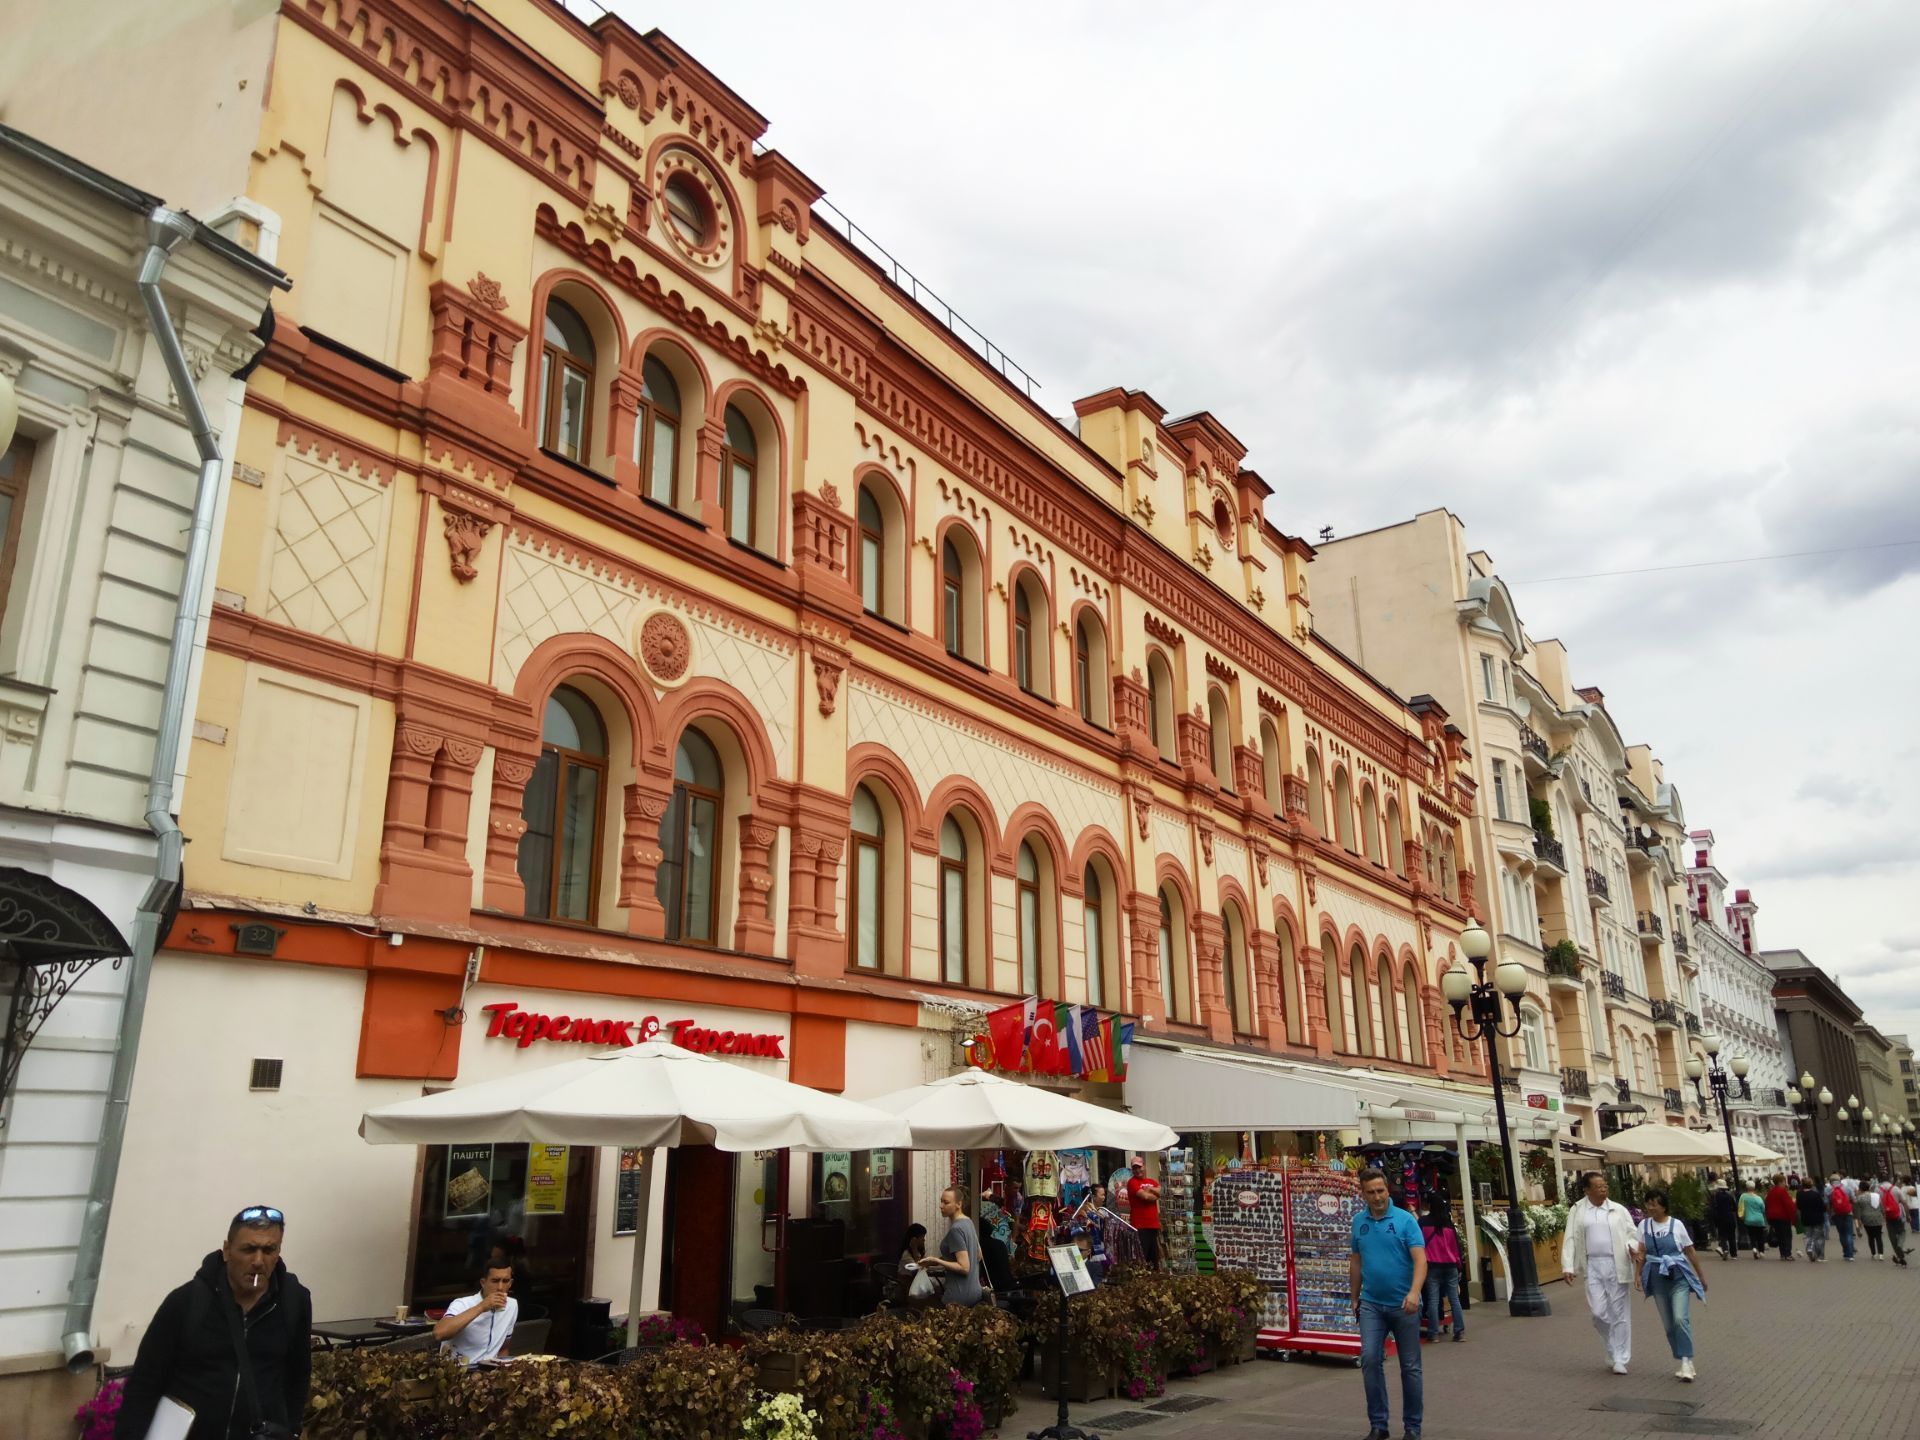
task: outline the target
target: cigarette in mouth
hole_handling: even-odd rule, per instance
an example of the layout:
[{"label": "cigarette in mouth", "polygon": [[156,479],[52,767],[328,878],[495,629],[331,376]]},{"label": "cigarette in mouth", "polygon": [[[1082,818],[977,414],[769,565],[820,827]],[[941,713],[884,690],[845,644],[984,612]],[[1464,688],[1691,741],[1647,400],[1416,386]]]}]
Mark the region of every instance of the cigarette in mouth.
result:
[{"label": "cigarette in mouth", "polygon": [[257,1288],[259,1281],[259,1275],[256,1273],[250,1277],[250,1288]]}]

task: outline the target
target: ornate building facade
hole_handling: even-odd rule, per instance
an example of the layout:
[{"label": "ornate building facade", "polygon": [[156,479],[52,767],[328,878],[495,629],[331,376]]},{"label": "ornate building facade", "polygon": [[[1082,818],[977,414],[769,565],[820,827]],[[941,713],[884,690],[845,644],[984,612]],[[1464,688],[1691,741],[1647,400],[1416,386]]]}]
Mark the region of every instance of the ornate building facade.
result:
[{"label": "ornate building facade", "polygon": [[[168,1184],[183,1222],[214,1224],[233,1208],[213,1147],[232,1125],[264,1125],[256,1164],[319,1212],[385,1215],[316,1287],[324,1312],[383,1311],[434,1238],[406,1221],[442,1200],[410,1154],[366,1150],[352,1135],[361,1110],[434,1084],[511,1072],[621,1006],[672,1014],[798,1081],[862,1095],[917,1081],[948,1062],[928,1030],[1027,995],[1127,1012],[1146,1036],[1439,1080],[1477,1067],[1448,1026],[1437,983],[1478,900],[1468,824],[1478,803],[1462,731],[1437,701],[1410,706],[1314,633],[1308,545],[1266,519],[1270,491],[1225,423],[1121,388],[1082,398],[1062,425],[814,210],[822,189],[761,139],[768,121],[669,38],[529,0],[476,9],[424,0],[287,0],[273,20],[246,191],[280,221],[280,262],[296,277],[247,392],[237,458],[261,479],[229,506],[192,761],[186,906],[160,963],[124,1184]],[[129,1230],[112,1246],[103,1339],[119,1354],[172,1274]],[[602,1204],[578,1290],[625,1295],[613,1173],[579,1172]],[[773,1190],[804,1212],[808,1180],[742,1165],[718,1190],[750,1240]],[[210,1048],[192,1019],[245,997],[271,1018]],[[188,1106],[206,1119],[201,1140],[165,1122]],[[261,54],[251,31],[214,65]]]}]

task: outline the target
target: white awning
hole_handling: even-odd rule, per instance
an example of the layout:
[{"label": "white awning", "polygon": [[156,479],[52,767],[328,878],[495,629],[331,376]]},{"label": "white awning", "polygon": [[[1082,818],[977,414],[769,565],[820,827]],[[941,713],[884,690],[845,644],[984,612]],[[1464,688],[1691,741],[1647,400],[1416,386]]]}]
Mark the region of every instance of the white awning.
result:
[{"label": "white awning", "polygon": [[1283,1062],[1152,1041],[1136,1041],[1131,1051],[1125,1088],[1128,1105],[1135,1113],[1185,1131],[1355,1129],[1359,1122],[1360,1091],[1334,1079],[1304,1078],[1296,1067]]}]

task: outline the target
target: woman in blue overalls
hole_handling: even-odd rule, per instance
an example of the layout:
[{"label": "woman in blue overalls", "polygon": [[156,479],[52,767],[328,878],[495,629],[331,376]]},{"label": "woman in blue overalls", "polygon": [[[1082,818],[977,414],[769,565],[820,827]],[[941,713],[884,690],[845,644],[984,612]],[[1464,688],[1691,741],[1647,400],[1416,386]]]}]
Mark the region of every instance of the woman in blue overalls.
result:
[{"label": "woman in blue overalls", "polygon": [[1676,1377],[1689,1383],[1696,1378],[1690,1310],[1691,1296],[1705,1297],[1707,1287],[1697,1265],[1693,1242],[1684,1224],[1670,1215],[1667,1191],[1655,1187],[1644,1192],[1642,1199],[1646,1214],[1640,1225],[1642,1245],[1638,1252],[1639,1280],[1647,1295],[1654,1300],[1673,1355],[1680,1362]]}]

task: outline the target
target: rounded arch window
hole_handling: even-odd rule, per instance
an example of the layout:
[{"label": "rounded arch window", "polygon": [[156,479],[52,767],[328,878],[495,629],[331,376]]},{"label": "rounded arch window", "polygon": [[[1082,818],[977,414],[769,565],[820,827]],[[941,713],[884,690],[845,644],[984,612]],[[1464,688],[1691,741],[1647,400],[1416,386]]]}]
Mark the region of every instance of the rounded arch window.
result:
[{"label": "rounded arch window", "polygon": [[852,850],[850,912],[852,919],[850,927],[851,965],[857,969],[877,971],[884,969],[882,947],[885,926],[884,877],[885,818],[877,799],[864,783],[855,789],[851,812]]},{"label": "rounded arch window", "polygon": [[706,736],[691,728],[684,733],[675,754],[675,784],[660,830],[661,857],[655,891],[666,913],[666,939],[710,946],[718,941],[718,857],[723,818],[725,776],[717,750]]},{"label": "rounded arch window", "polygon": [[1016,890],[1021,994],[1039,996],[1043,991],[1042,938],[1043,912],[1041,886],[1041,869],[1032,844],[1029,840],[1020,845],[1016,861]]},{"label": "rounded arch window", "polygon": [[576,309],[562,299],[548,298],[544,317],[540,383],[540,446],[579,464],[585,462],[591,426],[592,396],[597,355],[589,327]]},{"label": "rounded arch window", "polygon": [[1016,585],[1014,600],[1014,628],[1013,643],[1015,679],[1022,690],[1031,692],[1034,687],[1033,654],[1033,620],[1031,603],[1027,586],[1022,583]]},{"label": "rounded arch window", "polygon": [[1107,927],[1108,910],[1105,889],[1098,866],[1090,860],[1084,870],[1082,879],[1084,940],[1087,1002],[1096,1007],[1106,1005]]},{"label": "rounded arch window", "polygon": [[635,432],[635,461],[644,479],[648,498],[670,506],[675,500],[682,407],[679,387],[665,364],[651,353],[643,361],[641,397]]},{"label": "rounded arch window", "polygon": [[591,702],[579,691],[563,684],[549,697],[543,717],[541,753],[523,793],[522,816],[526,826],[519,843],[517,869],[525,890],[525,912],[528,916],[586,923],[595,919],[603,802],[606,791],[607,743],[605,727]]},{"label": "rounded arch window", "polygon": [[693,249],[705,249],[712,243],[715,233],[715,219],[710,199],[692,176],[683,172],[670,175],[663,187],[663,198],[668,224]]},{"label": "rounded arch window", "polygon": [[720,500],[728,537],[744,545],[755,546],[759,544],[757,517],[758,460],[756,435],[751,424],[739,407],[730,404],[725,411],[724,429],[725,441],[721,456],[720,473],[721,491]]},{"label": "rounded arch window", "polygon": [[956,819],[950,814],[942,823],[939,836],[939,933],[943,981],[952,984],[965,984],[967,979],[969,887],[969,851],[966,836]]},{"label": "rounded arch window", "polygon": [[885,557],[885,526],[878,502],[869,486],[862,485],[858,494],[857,515],[860,540],[858,553],[859,583],[863,608],[869,612],[878,613],[883,605]]}]

